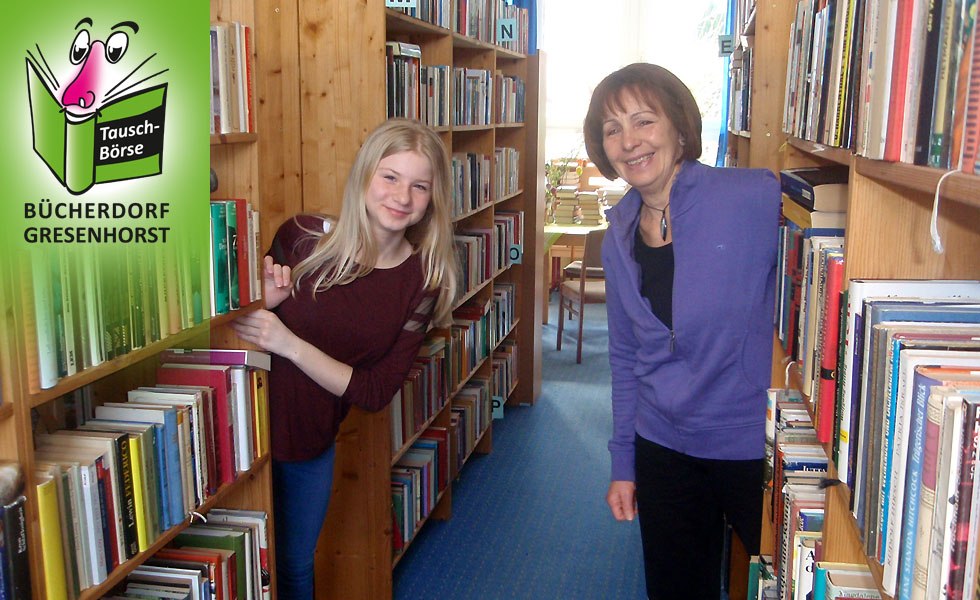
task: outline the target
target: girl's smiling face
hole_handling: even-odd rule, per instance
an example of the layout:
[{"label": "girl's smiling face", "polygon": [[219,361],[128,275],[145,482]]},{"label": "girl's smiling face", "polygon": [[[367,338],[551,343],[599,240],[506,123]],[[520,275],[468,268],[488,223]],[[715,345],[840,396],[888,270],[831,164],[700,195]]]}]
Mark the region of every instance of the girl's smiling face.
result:
[{"label": "girl's smiling face", "polygon": [[371,180],[365,195],[365,204],[368,216],[379,239],[395,234],[403,235],[406,229],[422,219],[432,198],[432,168],[428,159],[420,153],[413,151],[404,151],[387,156],[380,161]]}]

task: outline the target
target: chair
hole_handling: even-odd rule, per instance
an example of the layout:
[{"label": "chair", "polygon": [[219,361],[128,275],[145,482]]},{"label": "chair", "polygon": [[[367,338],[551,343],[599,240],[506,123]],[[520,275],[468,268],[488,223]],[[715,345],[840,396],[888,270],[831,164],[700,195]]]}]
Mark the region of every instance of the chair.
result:
[{"label": "chair", "polygon": [[[587,232],[582,259],[578,268],[564,269],[559,290],[559,317],[556,350],[561,351],[566,311],[570,318],[574,315],[578,315],[577,363],[582,363],[582,347],[585,304],[605,303],[606,298],[604,274],[601,264],[601,246],[606,230],[600,229]],[[585,277],[581,274],[584,267]]]}]

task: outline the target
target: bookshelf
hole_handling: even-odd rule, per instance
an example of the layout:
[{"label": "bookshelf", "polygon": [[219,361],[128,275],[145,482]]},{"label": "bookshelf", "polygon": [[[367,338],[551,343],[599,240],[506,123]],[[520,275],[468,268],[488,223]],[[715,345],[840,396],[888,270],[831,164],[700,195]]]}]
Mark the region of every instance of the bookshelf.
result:
[{"label": "bookshelf", "polygon": [[[0,305],[3,309],[0,331],[0,458],[19,462],[24,470],[28,539],[33,598],[51,597],[45,587],[35,472],[34,425],[61,427],[65,408],[62,398],[85,390],[93,405],[125,399],[127,389],[154,384],[159,352],[174,347],[238,347],[227,324],[237,316],[262,305],[256,301],[233,313],[224,314],[172,333],[161,331],[159,339],[84,369],[80,363],[77,373],[60,377],[51,388],[39,389],[37,383],[38,346],[34,333],[34,309],[31,305],[30,271],[23,255],[5,256],[0,267]],[[275,219],[286,210],[274,208],[289,191],[281,181],[288,178],[270,175],[280,162],[259,159],[262,153],[280,157],[284,154],[271,149],[275,139],[262,138],[258,131],[281,131],[282,106],[252,102],[257,111],[255,133],[236,133],[210,136],[211,163],[221,182],[215,197],[246,197],[262,212],[263,228],[267,237]],[[223,484],[194,511],[203,514],[215,507],[257,509],[272,515],[270,462],[268,453],[256,458],[249,469],[238,474],[234,482]],[[193,521],[185,516],[178,524],[165,530],[143,551],[112,569],[105,581],[81,590],[80,600],[103,597]],[[210,5],[211,21],[240,21],[255,31],[264,29],[257,4],[247,0],[228,2],[217,0]],[[265,47],[275,39],[271,31],[258,37],[260,49],[252,52],[255,91],[269,97],[269,83],[260,76],[259,69],[276,69],[276,47]],[[265,189],[267,204],[259,205]]]},{"label": "bookshelf", "polygon": [[[834,147],[781,133],[787,49],[787,33],[794,20],[795,3],[759,3],[751,12],[754,22],[743,29],[755,31],[750,39],[756,59],[752,90],[751,135],[730,131],[731,160],[735,166],[771,168],[774,172],[787,168],[840,164],[850,168],[849,195],[845,243],[845,281],[857,278],[903,278],[980,279],[980,263],[976,259],[980,250],[980,177],[956,172],[941,182],[938,227],[945,250],[941,255],[932,250],[930,230],[934,196],[946,171],[904,163],[874,160],[855,154],[852,149]],[[849,509],[851,491],[844,484],[828,488],[823,537],[823,560],[867,564],[881,589],[882,567],[876,560],[865,556],[858,526]],[[783,387],[785,374],[782,346],[775,340],[773,362],[773,387]],[[773,554],[770,514],[764,508],[762,554]],[[800,373],[790,370],[790,386],[800,388]],[[824,448],[832,456],[829,443]],[[829,476],[837,477],[833,467]]]},{"label": "bookshelf", "polygon": [[[516,148],[520,153],[517,189],[491,197],[487,204],[460,212],[453,220],[457,231],[493,228],[494,215],[502,211],[524,211],[523,261],[492,273],[488,279],[461,293],[457,303],[489,301],[496,283],[513,283],[516,289],[514,326],[502,339],[516,341],[520,358],[515,388],[505,391],[507,405],[532,404],[540,393],[540,304],[533,300],[541,292],[540,273],[543,245],[543,167],[537,164],[543,128],[539,124],[541,65],[538,57],[519,54],[383,7],[382,3],[333,2],[304,9],[298,25],[303,123],[303,164],[312,166],[303,177],[303,207],[329,212],[338,212],[345,174],[361,139],[386,116],[385,80],[385,43],[395,41],[416,44],[421,48],[421,64],[466,67],[520,77],[526,82],[525,122],[516,124],[453,125],[434,127],[451,153],[475,153],[493,157],[495,147]],[[372,414],[354,408],[342,426],[337,441],[334,487],[329,512],[316,554],[316,584],[318,598],[391,598],[392,572],[403,553],[393,558],[391,468],[407,447],[392,448],[391,409]],[[429,519],[449,519],[452,511],[452,482],[441,495]],[[463,377],[463,383],[475,377],[490,377],[491,362],[488,358]],[[426,424],[448,428],[451,401]],[[492,448],[492,423],[477,444],[474,453],[489,453]],[[306,115],[314,115],[311,128]]]}]

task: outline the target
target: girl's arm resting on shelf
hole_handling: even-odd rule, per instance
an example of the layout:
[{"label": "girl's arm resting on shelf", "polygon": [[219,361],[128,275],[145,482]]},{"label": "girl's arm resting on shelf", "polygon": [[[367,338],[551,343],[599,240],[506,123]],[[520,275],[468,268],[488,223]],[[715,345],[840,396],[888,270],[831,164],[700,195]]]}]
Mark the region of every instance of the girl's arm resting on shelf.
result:
[{"label": "girl's arm resting on shelf", "polygon": [[234,320],[232,326],[241,339],[288,359],[325,390],[337,396],[341,396],[347,391],[353,372],[352,367],[331,357],[314,346],[298,337],[281,322],[277,315],[267,310],[258,310]]},{"label": "girl's arm resting on shelf", "polygon": [[414,319],[405,324],[394,343],[380,360],[368,367],[359,367],[354,369],[347,389],[341,398],[342,402],[373,412],[383,409],[390,403],[395,393],[400,389],[417,358],[431,315],[431,309],[434,304],[434,300],[426,300],[417,306]]}]

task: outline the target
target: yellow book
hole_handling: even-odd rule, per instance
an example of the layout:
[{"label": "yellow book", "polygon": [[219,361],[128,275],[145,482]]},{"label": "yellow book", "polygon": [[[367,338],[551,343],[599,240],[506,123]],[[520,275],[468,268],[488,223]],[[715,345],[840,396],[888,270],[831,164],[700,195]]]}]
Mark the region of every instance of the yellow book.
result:
[{"label": "yellow book", "polygon": [[151,541],[146,518],[147,510],[145,498],[143,493],[144,487],[144,479],[142,455],[141,441],[138,435],[130,435],[128,439],[130,451],[130,461],[133,480],[134,500],[138,547],[140,552],[146,551],[150,545]]},{"label": "yellow book", "polygon": [[37,486],[38,515],[41,537],[42,558],[46,594],[46,598],[54,600],[66,599],[68,595],[64,558],[61,535],[60,514],[56,481],[49,475],[42,475],[37,475],[44,478]]},{"label": "yellow book", "polygon": [[260,369],[252,369],[250,375],[253,388],[252,392],[252,396],[254,404],[255,426],[253,430],[254,441],[256,450],[256,457],[262,457],[267,451],[266,445],[268,422],[267,371]]}]

